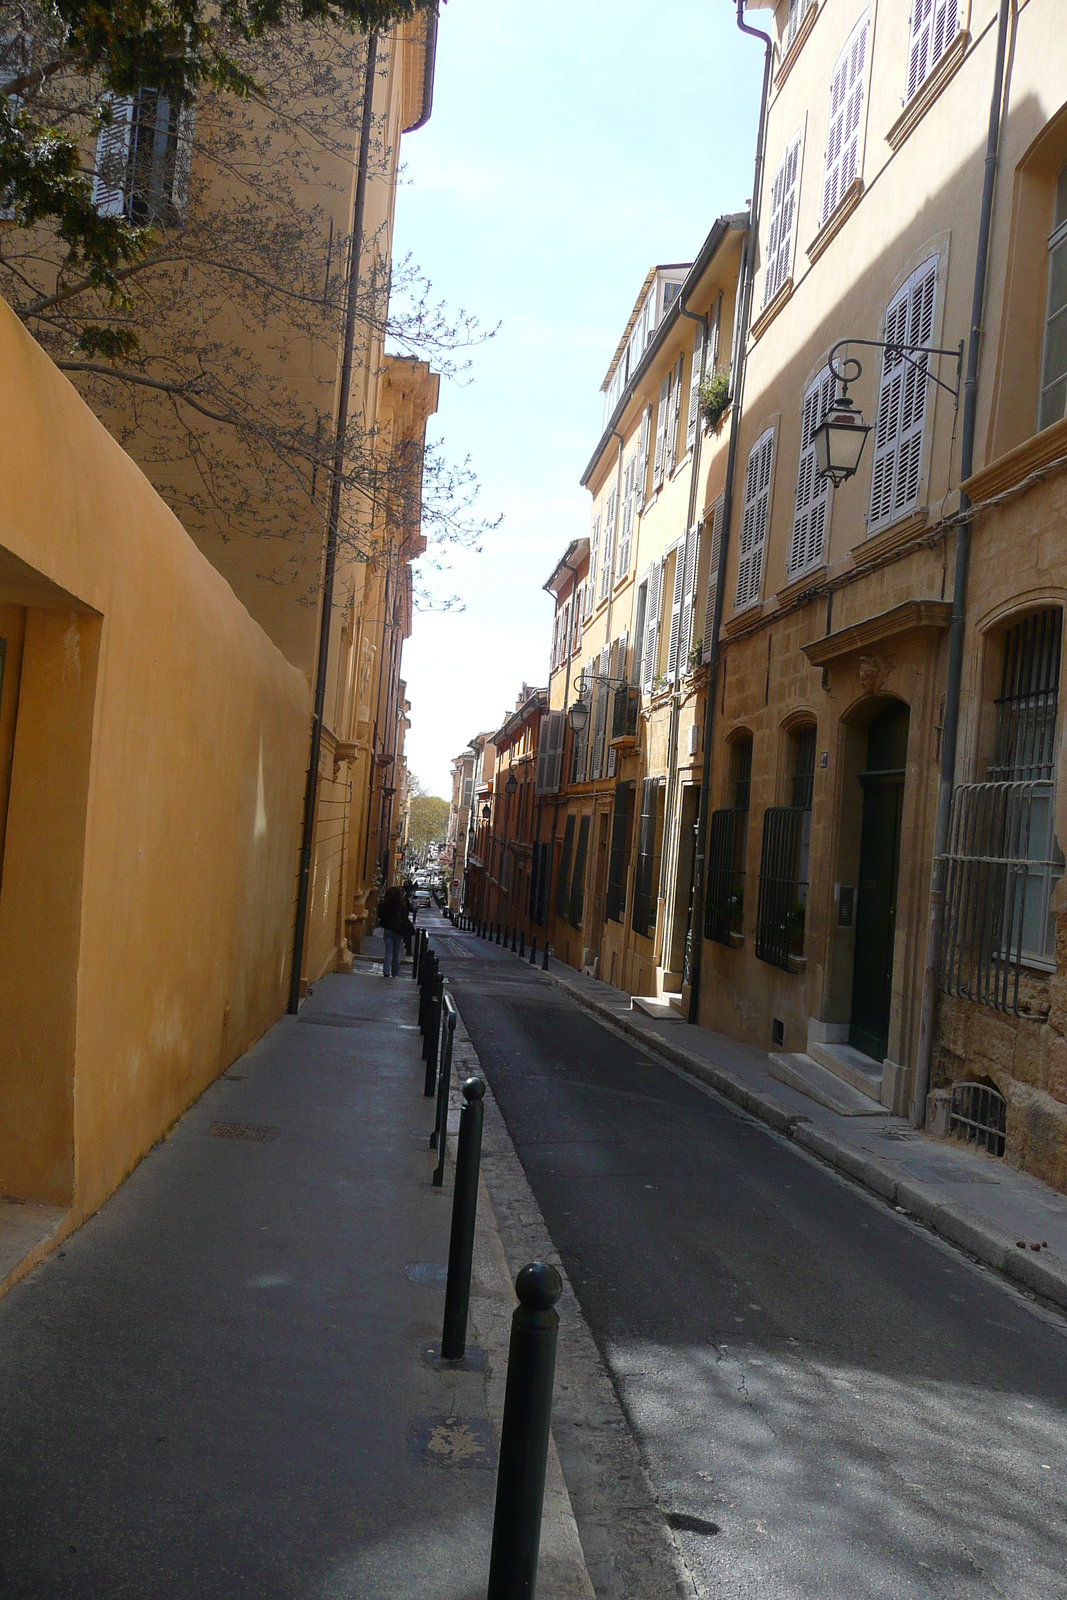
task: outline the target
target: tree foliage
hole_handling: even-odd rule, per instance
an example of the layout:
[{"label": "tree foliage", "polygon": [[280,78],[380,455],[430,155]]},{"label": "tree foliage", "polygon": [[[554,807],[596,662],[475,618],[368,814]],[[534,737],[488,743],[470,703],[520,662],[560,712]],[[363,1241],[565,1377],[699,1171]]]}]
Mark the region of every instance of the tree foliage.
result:
[{"label": "tree foliage", "polygon": [[411,799],[409,807],[409,844],[421,849],[434,842],[442,842],[446,835],[450,809],[449,802],[441,798],[423,794],[416,794]]}]

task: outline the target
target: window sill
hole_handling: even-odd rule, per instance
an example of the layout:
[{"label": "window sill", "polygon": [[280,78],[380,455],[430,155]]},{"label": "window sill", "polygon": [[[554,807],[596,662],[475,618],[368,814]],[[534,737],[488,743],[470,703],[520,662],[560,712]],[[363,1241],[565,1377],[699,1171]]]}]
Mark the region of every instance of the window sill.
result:
[{"label": "window sill", "polygon": [[850,553],[854,566],[861,568],[879,560],[884,555],[902,545],[925,530],[928,522],[928,513],[925,506],[900,516],[896,521],[883,526],[852,549]]},{"label": "window sill", "polygon": [[969,31],[961,30],[946,50],[939,63],[910,101],[886,134],[886,139],[894,151],[898,151],[953,77],[964,59],[970,40]]},{"label": "window sill", "polygon": [[750,330],[750,334],[754,342],[758,341],[791,297],[793,286],[793,280],[791,275],[783,283],[752,324]]},{"label": "window sill", "polygon": [[782,58],[776,73],[774,81],[775,90],[779,89],[786,79],[812,30],[817,14],[820,9],[819,5],[813,0],[794,37]]},{"label": "window sill", "polygon": [[755,601],[741,611],[735,612],[728,621],[723,624],[723,632],[727,638],[749,626],[761,616],[763,611],[763,601]]},{"label": "window sill", "polygon": [[728,936],[729,940],[729,947],[735,949],[743,948],[745,944],[745,935],[742,933],[731,932]]},{"label": "window sill", "polygon": [[790,604],[810,590],[814,592],[820,588],[826,579],[828,569],[826,563],[821,563],[801,573],[777,591],[777,600],[780,608]]},{"label": "window sill", "polygon": [[974,504],[1009,489],[1020,487],[1028,477],[1067,458],[1067,417],[1042,430],[973,475],[962,487]]},{"label": "window sill", "polygon": [[864,193],[864,183],[862,177],[857,177],[848,187],[832,213],[824,221],[815,237],[805,250],[810,263],[814,264],[825,251],[857,207]]},{"label": "window sill", "polygon": [[692,451],[690,447],[686,452],[675,464],[672,468],[669,475],[670,480],[681,474],[690,463],[692,456]]}]

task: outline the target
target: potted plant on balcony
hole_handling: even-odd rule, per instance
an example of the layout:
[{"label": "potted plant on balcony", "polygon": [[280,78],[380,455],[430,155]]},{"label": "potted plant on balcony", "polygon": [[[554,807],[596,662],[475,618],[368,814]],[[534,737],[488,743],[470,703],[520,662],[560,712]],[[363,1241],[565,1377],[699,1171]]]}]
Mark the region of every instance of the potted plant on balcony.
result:
[{"label": "potted plant on balcony", "polygon": [[704,378],[699,388],[699,403],[701,415],[706,425],[714,432],[718,433],[731,401],[728,372],[722,368],[716,368],[714,372]]}]

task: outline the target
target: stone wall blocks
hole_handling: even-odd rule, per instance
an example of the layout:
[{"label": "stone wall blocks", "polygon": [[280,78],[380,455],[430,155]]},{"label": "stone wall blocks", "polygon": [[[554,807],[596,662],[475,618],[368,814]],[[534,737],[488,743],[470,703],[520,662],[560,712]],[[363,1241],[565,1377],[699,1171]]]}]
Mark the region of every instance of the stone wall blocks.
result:
[{"label": "stone wall blocks", "polygon": [[[1058,1033],[1067,1035],[1067,978],[1056,976],[1051,979],[1049,985],[1049,1006],[1048,1024]],[[1059,942],[1059,935],[1057,935],[1057,945]]]},{"label": "stone wall blocks", "polygon": [[[1034,1086],[1042,1088],[1059,1101],[1067,1101],[1067,1039],[1052,1029],[1047,1027],[1042,1031],[1044,1034],[1043,1069],[1041,1082]],[[1016,1075],[1022,1077],[1021,1073]]]},{"label": "stone wall blocks", "polygon": [[983,1008],[974,1008],[969,1034],[968,1056],[983,1059],[994,1068],[1010,1075],[1015,1053],[1017,1025],[1004,1019],[998,1014]]},{"label": "stone wall blocks", "polygon": [[1043,1087],[1044,1061],[1048,1040],[1057,1037],[1046,1028],[1033,1022],[1020,1020],[1016,1032],[1011,1074],[1017,1080],[1035,1087]]}]

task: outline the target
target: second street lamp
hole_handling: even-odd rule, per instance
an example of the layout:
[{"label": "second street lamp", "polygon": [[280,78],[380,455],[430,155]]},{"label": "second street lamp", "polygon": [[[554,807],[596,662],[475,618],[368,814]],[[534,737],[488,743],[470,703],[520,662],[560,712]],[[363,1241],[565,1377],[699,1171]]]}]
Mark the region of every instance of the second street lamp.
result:
[{"label": "second street lamp", "polygon": [[[838,352],[854,344],[883,350],[886,365],[906,363],[923,383],[930,380],[952,394],[958,410],[961,385],[964,341],[954,350],[916,344],[898,344],[888,341],[849,338],[838,341],[829,352],[827,365],[832,378],[843,387],[841,396],[831,401],[823,418],[812,436],[818,473],[838,487],[856,474],[867,436],[872,430],[849,397],[848,387],[862,376],[862,364],[854,357],[846,355],[838,365]],[[925,357],[955,355],[957,362],[957,382],[954,388],[928,369]]]}]

